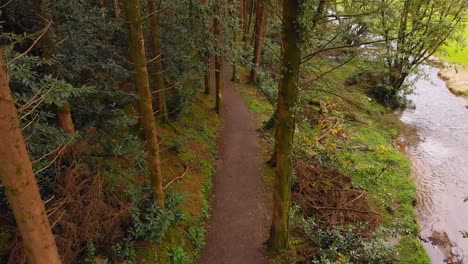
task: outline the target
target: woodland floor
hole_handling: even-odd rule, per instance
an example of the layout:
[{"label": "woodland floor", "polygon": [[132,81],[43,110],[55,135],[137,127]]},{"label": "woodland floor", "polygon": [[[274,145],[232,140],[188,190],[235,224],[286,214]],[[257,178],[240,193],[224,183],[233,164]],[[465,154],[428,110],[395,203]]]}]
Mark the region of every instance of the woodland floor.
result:
[{"label": "woodland floor", "polygon": [[266,209],[264,198],[264,190],[262,182],[262,166],[254,116],[249,112],[248,108],[241,95],[234,90],[231,78],[231,71],[226,69],[224,73],[223,110],[224,123],[220,136],[220,160],[216,170],[212,202],[212,217],[208,224],[207,243],[199,261],[204,264],[221,264],[225,263],[234,264],[267,263],[266,251],[263,242],[267,240],[268,227],[267,223],[269,214]]}]

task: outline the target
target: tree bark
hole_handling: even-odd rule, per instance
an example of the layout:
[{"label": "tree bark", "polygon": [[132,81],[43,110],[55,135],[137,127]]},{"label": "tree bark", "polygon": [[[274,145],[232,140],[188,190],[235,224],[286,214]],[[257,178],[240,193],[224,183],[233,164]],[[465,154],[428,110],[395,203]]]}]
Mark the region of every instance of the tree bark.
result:
[{"label": "tree bark", "polygon": [[221,7],[218,7],[218,13],[214,20],[214,33],[216,40],[217,54],[215,57],[215,67],[216,101],[215,110],[219,115],[222,110],[222,101],[223,79],[223,65],[221,53],[222,36],[221,35],[221,24],[219,20],[220,11]]},{"label": "tree bark", "polygon": [[247,40],[247,23],[246,19],[247,17],[246,13],[247,7],[247,1],[249,0],[240,0],[240,19],[242,34],[242,41],[245,43]]},{"label": "tree bark", "polygon": [[162,188],[162,177],[157,134],[154,115],[153,116],[152,95],[150,88],[144,41],[144,35],[142,27],[143,20],[141,16],[141,5],[140,0],[124,0],[124,11],[128,21],[129,43],[131,60],[133,64],[135,72],[136,87],[138,92],[139,100],[139,107],[141,122],[146,138],[147,158],[147,162],[152,191],[154,200],[160,207],[164,208],[164,194]]},{"label": "tree bark", "polygon": [[[212,90],[211,79],[211,58],[208,49],[209,44],[210,43],[206,42],[205,49],[203,56],[205,60],[206,64],[206,66],[204,74],[204,91],[205,95],[210,95]],[[206,26],[207,26],[206,30],[210,32],[210,29],[211,19],[207,19],[205,22]],[[203,0],[201,1],[203,5],[208,5],[208,0]]]},{"label": "tree bark", "polygon": [[252,63],[252,67],[250,75],[250,82],[254,84],[258,84],[258,72],[261,60],[261,56],[263,48],[264,39],[266,34],[267,20],[267,14],[265,6],[265,0],[257,0],[256,7],[256,14],[255,33],[254,40],[255,38],[254,47],[254,57]]},{"label": "tree bark", "polygon": [[40,196],[39,190],[32,167],[32,165],[20,126],[17,110],[14,103],[9,86],[5,66],[2,55],[0,53],[0,138],[1,142],[0,155],[0,180],[4,187],[7,198],[12,210],[23,240],[25,251],[29,259],[30,263],[37,264],[48,263],[53,264],[57,264],[61,263],[56,244],[47,216],[44,204]]},{"label": "tree bark", "polygon": [[116,18],[120,17],[121,10],[120,9],[120,4],[119,0],[114,0],[114,15]]},{"label": "tree bark", "polygon": [[105,11],[104,7],[105,9],[105,4],[104,0],[99,0],[99,5],[101,8],[101,15],[104,19],[106,16]]},{"label": "tree bark", "polygon": [[[239,33],[242,33],[243,29],[243,4],[244,0],[241,0],[240,3],[239,21],[240,21],[239,25],[239,29],[236,25],[233,25],[229,28],[232,30],[233,36],[232,34],[233,40],[232,42],[234,46],[235,45],[238,43],[239,39]],[[238,69],[237,65],[238,61],[234,60],[232,62],[232,74],[231,81],[234,82],[239,82],[240,80],[238,76]],[[236,13],[235,12],[230,10],[229,15],[233,17]],[[233,46],[232,46],[233,49],[235,47]]]},{"label": "tree bark", "polygon": [[64,102],[62,106],[57,106],[55,111],[57,123],[60,129],[64,132],[72,135],[75,134],[75,130],[71,114],[70,107],[70,106],[68,101]]},{"label": "tree bark", "polygon": [[268,244],[272,249],[279,250],[287,249],[289,237],[289,223],[291,191],[292,163],[293,143],[294,138],[296,106],[298,98],[298,84],[301,56],[301,30],[299,20],[303,3],[302,0],[291,0],[289,1],[283,1],[283,19],[282,34],[284,49],[282,59],[283,74],[279,83],[278,106],[278,119],[276,127],[275,140],[276,158],[274,197],[274,204],[272,222]]},{"label": "tree bark", "polygon": [[165,89],[163,74],[163,69],[161,60],[162,56],[161,49],[158,42],[158,18],[156,14],[156,5],[154,0],[148,0],[149,22],[150,39],[153,55],[157,57],[154,62],[155,66],[155,89],[153,89],[157,94],[157,101],[161,119],[163,123],[169,123],[167,108],[164,89]]},{"label": "tree bark", "polygon": [[245,46],[246,48],[247,46],[250,42],[247,38],[249,37],[250,33],[252,20],[254,11],[255,11],[255,1],[257,0],[245,0],[246,2],[245,7],[246,5],[246,16],[248,12],[248,20],[246,17],[246,22],[247,22],[244,29],[246,33],[246,37]]},{"label": "tree bark", "polygon": [[[75,129],[71,113],[70,105],[68,101],[64,101],[61,106],[55,104],[55,109],[56,121],[59,128],[64,132],[70,134],[75,134]],[[53,60],[54,49],[55,45],[50,27],[47,32],[43,36],[41,44],[42,51],[42,55],[45,59],[49,60]],[[40,14],[48,20],[50,19],[47,3],[43,0],[42,0],[38,6],[40,10],[38,10]],[[45,66],[45,71],[46,73],[58,78],[57,67],[53,66]]]},{"label": "tree bark", "polygon": [[206,70],[204,74],[204,91],[205,95],[210,95],[212,90],[211,79],[211,65],[210,60],[211,62],[209,55],[205,55],[206,57]]}]

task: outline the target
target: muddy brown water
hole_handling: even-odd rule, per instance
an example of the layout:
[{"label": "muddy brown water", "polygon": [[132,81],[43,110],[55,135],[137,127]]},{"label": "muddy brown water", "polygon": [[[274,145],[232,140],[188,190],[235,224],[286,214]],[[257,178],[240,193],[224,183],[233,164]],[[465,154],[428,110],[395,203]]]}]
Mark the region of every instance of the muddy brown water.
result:
[{"label": "muddy brown water", "polygon": [[401,120],[416,129],[419,140],[410,140],[406,152],[413,162],[413,176],[417,182],[419,202],[417,208],[419,216],[421,231],[420,235],[421,241],[429,254],[433,263],[468,263],[468,238],[463,238],[463,233],[468,230],[468,116],[467,99],[453,95],[447,88],[446,83],[437,76],[439,69],[431,66],[422,66],[423,71],[427,74],[427,78],[414,82],[415,94],[408,96],[415,107],[404,110],[401,116]]}]

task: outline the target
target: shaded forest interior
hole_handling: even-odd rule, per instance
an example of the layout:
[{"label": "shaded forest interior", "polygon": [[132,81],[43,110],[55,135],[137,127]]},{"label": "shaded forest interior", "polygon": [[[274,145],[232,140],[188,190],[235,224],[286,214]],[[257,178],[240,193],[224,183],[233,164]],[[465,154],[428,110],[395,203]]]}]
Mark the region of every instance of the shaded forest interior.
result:
[{"label": "shaded forest interior", "polygon": [[[49,0],[2,0],[0,8],[0,263],[196,263],[206,244],[207,222],[211,214],[211,200],[223,115],[223,87],[228,80],[242,96],[257,121],[257,137],[262,151],[264,195],[272,204],[270,235],[266,244],[270,263],[431,263],[418,239],[419,229],[414,208],[417,202],[415,185],[410,175],[410,162],[396,144],[399,135],[407,129],[393,112],[408,105],[406,96],[412,92],[411,81],[418,76],[419,66],[446,49],[446,43],[458,43],[465,31],[468,0],[346,0],[277,1],[257,0],[179,0],[98,0],[67,1]],[[229,80],[224,77],[226,72],[232,73]]]}]

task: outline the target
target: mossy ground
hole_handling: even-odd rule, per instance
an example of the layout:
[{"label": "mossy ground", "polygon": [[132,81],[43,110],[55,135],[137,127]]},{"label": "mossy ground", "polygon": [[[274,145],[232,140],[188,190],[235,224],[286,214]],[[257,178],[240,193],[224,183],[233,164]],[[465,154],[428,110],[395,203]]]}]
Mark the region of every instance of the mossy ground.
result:
[{"label": "mossy ground", "polygon": [[[414,208],[416,201],[416,187],[410,176],[410,161],[397,148],[394,143],[400,132],[404,127],[396,115],[389,110],[370,99],[359,86],[344,87],[343,83],[353,71],[353,65],[349,64],[329,76],[326,90],[346,98],[345,100],[335,97],[329,93],[317,93],[313,91],[303,91],[301,98],[301,107],[307,102],[313,101],[318,111],[326,111],[330,117],[336,116],[341,120],[337,125],[328,131],[324,131],[320,126],[314,126],[303,117],[298,123],[295,139],[295,151],[302,153],[310,159],[318,160],[325,166],[339,169],[343,173],[351,176],[354,185],[363,190],[367,190],[367,199],[372,209],[379,213],[382,219],[382,224],[390,233],[397,234],[401,238],[396,246],[396,254],[397,263],[430,263],[429,257],[417,238],[419,229]],[[251,111],[259,116],[259,125],[267,120],[273,112],[273,107],[263,95],[253,86],[241,84],[236,88],[244,97]],[[273,132],[262,132],[267,149],[271,149]],[[271,185],[273,174],[271,167],[265,178]],[[317,137],[326,137],[318,142]],[[281,257],[272,260],[281,262]],[[265,161],[269,155],[265,154]],[[292,241],[299,238],[292,237]]]},{"label": "mossy ground", "polygon": [[205,241],[205,221],[210,217],[209,206],[209,199],[212,187],[212,179],[215,169],[217,150],[217,140],[220,127],[220,119],[213,109],[214,99],[201,94],[190,106],[185,107],[179,117],[169,125],[159,126],[159,135],[161,139],[161,160],[165,184],[176,177],[182,175],[186,166],[188,168],[185,177],[179,181],[172,184],[168,191],[183,195],[182,211],[185,215],[185,219],[175,226],[170,227],[160,244],[144,243],[138,246],[136,263],[171,263],[178,264],[193,263],[204,245]]}]

